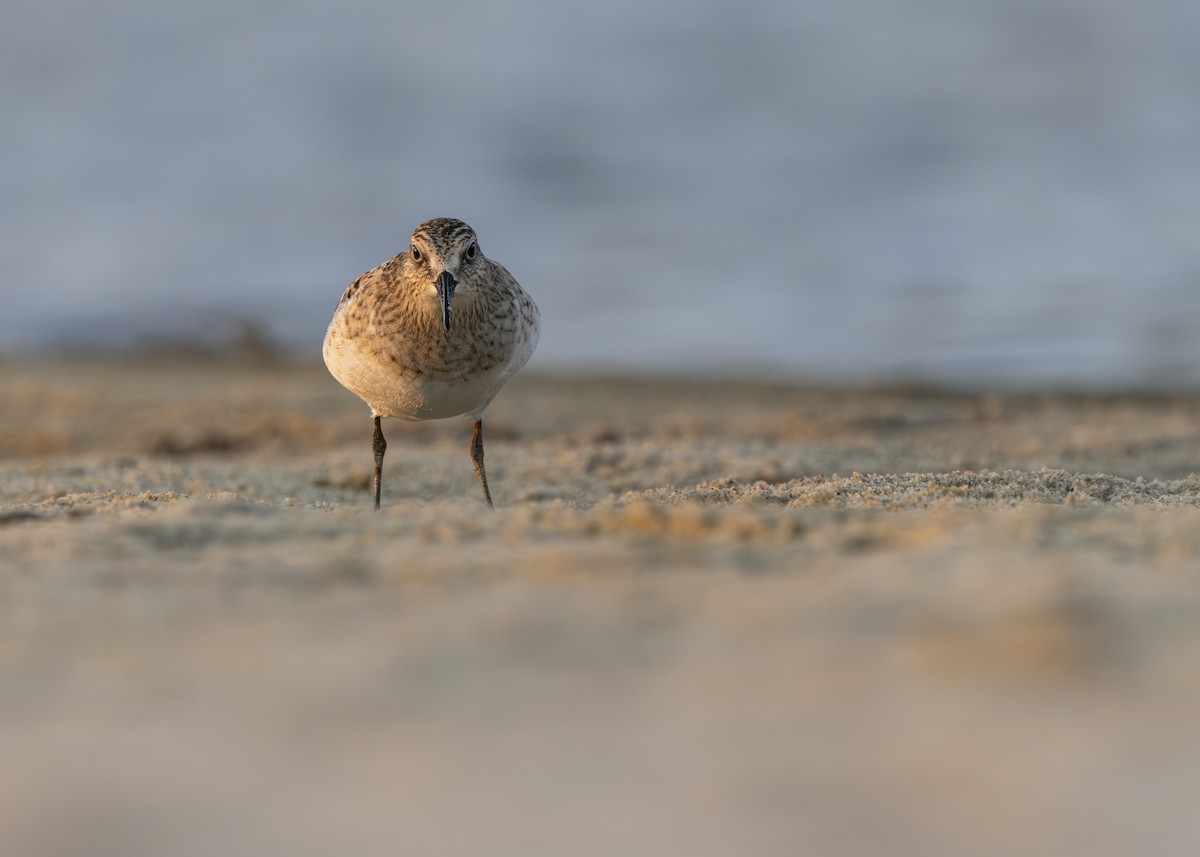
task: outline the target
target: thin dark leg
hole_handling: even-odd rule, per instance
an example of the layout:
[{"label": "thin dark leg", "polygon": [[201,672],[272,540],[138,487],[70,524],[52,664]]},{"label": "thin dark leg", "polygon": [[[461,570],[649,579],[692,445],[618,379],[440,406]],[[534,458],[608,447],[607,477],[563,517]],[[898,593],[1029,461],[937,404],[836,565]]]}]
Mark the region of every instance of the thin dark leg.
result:
[{"label": "thin dark leg", "polygon": [[374,509],[379,510],[380,504],[383,460],[387,445],[381,429],[381,417],[375,416],[374,421],[373,443],[374,461]]},{"label": "thin dark leg", "polygon": [[484,495],[489,508],[494,508],[488,485],[484,464],[484,456],[482,426],[482,419],[475,420],[471,452],[472,461],[481,484]]}]

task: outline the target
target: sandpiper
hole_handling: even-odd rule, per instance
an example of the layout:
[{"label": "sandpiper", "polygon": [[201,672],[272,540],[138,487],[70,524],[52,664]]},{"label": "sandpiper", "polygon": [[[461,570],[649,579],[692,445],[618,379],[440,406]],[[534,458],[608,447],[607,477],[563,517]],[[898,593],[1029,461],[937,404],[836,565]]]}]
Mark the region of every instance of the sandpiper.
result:
[{"label": "sandpiper", "polygon": [[412,421],[467,416],[475,421],[470,453],[487,503],[493,505],[484,467],[482,420],[487,406],[531,356],[539,338],[539,312],[534,302],[503,266],[483,256],[474,229],[458,219],[438,218],[421,223],[412,234],[409,249],[356,279],[342,294],[324,340],[323,357],[334,379],[367,402],[374,421],[374,507],[380,508],[383,457],[386,447],[380,419],[391,417]]}]

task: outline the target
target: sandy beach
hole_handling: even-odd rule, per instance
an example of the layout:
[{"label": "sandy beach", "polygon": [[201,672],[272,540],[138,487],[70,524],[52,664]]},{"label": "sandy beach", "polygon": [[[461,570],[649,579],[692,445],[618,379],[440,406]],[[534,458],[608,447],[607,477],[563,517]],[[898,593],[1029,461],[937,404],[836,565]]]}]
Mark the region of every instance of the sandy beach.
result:
[{"label": "sandy beach", "polygon": [[930,389],[522,375],[488,411],[487,464],[497,510],[486,511],[468,458],[469,422],[389,423],[383,510],[371,511],[369,414],[317,364],[147,356],[0,360],[0,854],[24,855],[787,855],[1192,854],[1200,835],[1191,800],[1200,788],[1200,463],[1200,396],[1192,394],[954,394]]}]

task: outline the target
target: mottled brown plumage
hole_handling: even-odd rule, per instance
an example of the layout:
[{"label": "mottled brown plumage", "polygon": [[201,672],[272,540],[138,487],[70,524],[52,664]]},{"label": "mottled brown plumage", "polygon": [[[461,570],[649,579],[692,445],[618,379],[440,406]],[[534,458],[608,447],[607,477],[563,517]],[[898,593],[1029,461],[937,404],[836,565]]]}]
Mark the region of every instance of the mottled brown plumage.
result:
[{"label": "mottled brown plumage", "polygon": [[439,218],[425,222],[415,229],[408,250],[358,278],[342,295],[325,338],[323,355],[332,376],[370,405],[375,424],[376,475],[374,504],[379,505],[383,451],[386,447],[380,426],[381,417],[419,420],[466,416],[476,421],[471,453],[488,504],[492,504],[483,465],[482,416],[490,402],[533,353],[539,336],[539,310],[504,267],[484,257],[472,228],[457,219]]}]

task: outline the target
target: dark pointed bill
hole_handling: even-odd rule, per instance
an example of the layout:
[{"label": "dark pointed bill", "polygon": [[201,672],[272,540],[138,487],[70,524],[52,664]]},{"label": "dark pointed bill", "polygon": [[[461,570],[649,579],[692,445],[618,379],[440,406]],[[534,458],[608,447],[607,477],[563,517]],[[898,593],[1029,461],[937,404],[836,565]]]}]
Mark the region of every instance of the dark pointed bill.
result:
[{"label": "dark pointed bill", "polygon": [[436,279],[436,286],[441,304],[445,329],[449,330],[451,326],[450,305],[457,283],[455,277],[448,271],[443,271]]}]

